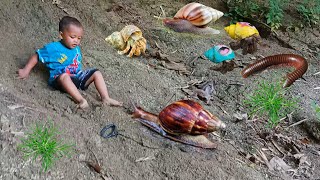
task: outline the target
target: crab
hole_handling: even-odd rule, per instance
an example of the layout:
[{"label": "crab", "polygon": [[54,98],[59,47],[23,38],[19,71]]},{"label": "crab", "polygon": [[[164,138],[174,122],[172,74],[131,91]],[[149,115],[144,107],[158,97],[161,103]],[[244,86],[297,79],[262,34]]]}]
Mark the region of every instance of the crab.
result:
[{"label": "crab", "polygon": [[241,47],[242,51],[242,54],[245,55],[249,53],[252,54],[257,51],[258,44],[262,43],[261,42],[261,37],[258,35],[255,34],[250,36],[235,42],[231,42],[229,43],[230,47],[234,50],[240,49]]},{"label": "crab", "polygon": [[258,31],[254,25],[253,27],[250,23],[246,22],[238,22],[235,24],[231,24],[231,25],[224,28],[228,35],[233,39],[238,40],[235,42],[230,42],[230,47],[234,50],[240,49],[240,47],[243,51],[242,52],[244,55],[248,53],[252,54],[253,53],[258,50],[257,49],[257,45],[261,43],[261,38]]},{"label": "crab", "polygon": [[142,35],[142,34],[141,30],[137,27],[133,25],[126,25],[119,33],[118,31],[114,32],[109,36],[105,39],[105,40],[116,48],[119,49],[118,52],[120,54],[125,54],[129,52],[130,53],[126,56],[128,57],[132,57],[133,55],[138,56],[145,53],[146,49],[146,44],[147,44],[146,40]]}]

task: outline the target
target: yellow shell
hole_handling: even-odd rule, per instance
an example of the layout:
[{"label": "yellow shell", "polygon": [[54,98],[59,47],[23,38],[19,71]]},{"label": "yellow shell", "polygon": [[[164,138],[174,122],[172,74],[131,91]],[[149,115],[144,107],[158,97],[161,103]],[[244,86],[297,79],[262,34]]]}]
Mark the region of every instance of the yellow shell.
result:
[{"label": "yellow shell", "polygon": [[217,10],[199,3],[194,3],[194,2],[186,5],[179,10],[174,17],[176,19],[185,19],[189,21],[194,25],[197,26],[205,26],[211,22],[212,21],[214,22],[223,16],[223,12]]},{"label": "yellow shell", "polygon": [[232,39],[239,40],[246,38],[255,34],[259,35],[259,33],[257,29],[253,26],[246,22],[238,22],[235,24],[231,24],[231,25],[224,28],[227,33]]},{"label": "yellow shell", "polygon": [[123,39],[120,33],[121,32],[115,31],[117,32],[114,32],[106,38],[104,39],[113,46],[118,49],[122,49],[121,50],[125,48],[126,44]]},{"label": "yellow shell", "polygon": [[124,54],[128,52],[129,52],[128,57],[132,57],[134,55],[138,56],[142,53],[145,53],[146,49],[146,40],[142,35],[142,34],[141,30],[137,27],[133,25],[126,25],[119,33],[118,31],[114,32],[105,39],[106,41],[119,50],[118,53],[120,54]]},{"label": "yellow shell", "polygon": [[136,26],[132,25],[128,25],[124,27],[120,32],[120,33],[122,36],[124,41],[127,42],[129,38],[130,37],[135,40],[137,40],[142,37],[142,33],[140,29]]}]

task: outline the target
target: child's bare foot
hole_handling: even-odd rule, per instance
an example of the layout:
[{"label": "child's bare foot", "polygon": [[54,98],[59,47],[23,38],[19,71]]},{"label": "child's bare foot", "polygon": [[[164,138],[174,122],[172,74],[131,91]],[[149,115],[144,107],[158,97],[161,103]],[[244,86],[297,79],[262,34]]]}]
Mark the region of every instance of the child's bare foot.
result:
[{"label": "child's bare foot", "polygon": [[78,103],[78,108],[83,109],[85,109],[89,107],[89,106],[88,102],[84,99],[82,100]]},{"label": "child's bare foot", "polygon": [[110,106],[123,106],[123,102],[120,102],[111,98],[103,98],[102,101],[102,103]]}]

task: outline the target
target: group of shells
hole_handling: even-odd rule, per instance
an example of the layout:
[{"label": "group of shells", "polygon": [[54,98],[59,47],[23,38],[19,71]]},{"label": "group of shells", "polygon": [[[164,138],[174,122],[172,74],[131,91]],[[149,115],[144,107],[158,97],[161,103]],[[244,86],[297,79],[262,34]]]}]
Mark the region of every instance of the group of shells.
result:
[{"label": "group of shells", "polygon": [[[203,108],[199,103],[189,100],[181,100],[173,103],[162,110],[159,115],[156,115],[148,112],[139,107],[135,107],[135,111],[133,113],[133,118],[157,132],[163,136],[186,144],[204,148],[215,148],[216,144],[207,139],[204,135],[217,130],[221,128],[225,128],[225,124],[220,119]],[[213,34],[218,34],[217,30],[213,30],[206,27],[209,23],[218,19],[223,16],[222,12],[198,3],[189,3],[180,9],[176,14],[173,19],[165,19],[164,24],[169,23],[173,24],[172,29],[179,32],[195,32],[204,30]],[[137,27],[133,25],[127,25],[119,32],[117,31],[108,36],[105,40],[118,50],[118,54],[125,54],[129,52],[128,57],[137,56],[146,52],[146,40],[142,35],[142,31]],[[183,29],[180,31],[174,28]]]},{"label": "group of shells", "polygon": [[[217,10],[199,3],[189,3],[180,9],[175,15],[173,19],[174,23],[178,22],[178,24],[180,20],[183,20],[181,24],[175,25],[176,26],[171,28],[176,31],[175,27],[183,29],[182,33],[183,32],[193,32],[205,30],[210,30],[207,26],[211,22],[213,22],[223,16],[223,12]],[[133,55],[138,56],[145,53],[147,41],[142,35],[142,31],[138,27],[134,25],[126,25],[119,33],[118,31],[114,32],[105,39],[110,44],[114,47],[118,49],[118,54],[125,54],[129,52],[128,57],[132,57]],[[171,21],[170,19],[166,19],[164,22],[165,25]],[[219,31],[210,29],[215,34],[219,33]],[[176,27],[180,25],[182,27]],[[191,23],[189,24],[185,23]]]},{"label": "group of shells", "polygon": [[[183,143],[204,148],[216,148],[216,144],[207,139],[206,134],[220,129],[224,129],[226,126],[219,118],[203,108],[199,103],[191,100],[181,100],[172,103],[166,107],[157,115],[146,111],[141,108],[134,105],[134,110],[132,117],[144,125],[165,137]],[[222,12],[198,3],[189,3],[180,9],[175,15],[173,19],[165,18],[163,21],[164,25],[178,32],[184,32],[206,34],[216,34],[220,31],[207,27],[210,22],[213,22],[223,16]],[[124,54],[129,52],[128,57],[137,56],[146,52],[146,40],[142,35],[141,29],[133,25],[127,25],[119,32],[115,32],[106,38],[106,41],[113,45],[115,48],[119,49],[118,54]],[[288,54],[286,55],[279,55],[268,57],[249,66],[241,72],[244,78],[256,71],[275,64],[289,64],[297,69],[288,75],[288,79],[284,85],[284,87],[290,86],[296,79],[302,77],[308,67],[307,61],[302,56]],[[252,26],[248,23],[242,22],[226,27],[225,30],[230,37],[238,41],[244,39],[254,36],[259,36],[259,33],[254,26]]]}]

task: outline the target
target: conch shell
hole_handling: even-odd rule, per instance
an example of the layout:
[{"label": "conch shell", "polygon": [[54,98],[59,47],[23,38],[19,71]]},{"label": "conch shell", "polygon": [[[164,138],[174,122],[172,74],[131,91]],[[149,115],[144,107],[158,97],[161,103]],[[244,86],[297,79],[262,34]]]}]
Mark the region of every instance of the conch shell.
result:
[{"label": "conch shell", "polygon": [[128,52],[130,50],[128,57],[132,57],[134,55],[138,56],[142,53],[145,53],[146,49],[146,40],[142,35],[142,31],[137,27],[133,25],[126,25],[119,33],[118,31],[114,32],[105,39],[105,40],[116,48],[119,49],[118,53],[120,54],[124,54]]},{"label": "conch shell", "polygon": [[249,37],[253,35],[258,35],[259,37],[259,33],[258,30],[253,26],[249,24],[251,23],[245,22],[238,22],[235,24],[231,24],[231,25],[224,28],[228,35],[233,39],[237,40],[241,40],[245,38]]},{"label": "conch shell", "polygon": [[206,26],[211,22],[213,22],[217,20],[221,17],[223,16],[223,12],[217,10],[199,3],[197,3],[193,2],[186,5],[179,10],[175,15],[173,19],[171,19],[165,18],[163,21],[164,25],[172,29],[177,32],[186,32],[200,34],[218,34],[221,32],[220,31],[207,27]]},{"label": "conch shell", "polygon": [[189,21],[194,25],[199,27],[203,26],[207,26],[211,21],[214,22],[223,16],[224,13],[222,12],[202,4],[193,2],[188,4],[183,7],[175,14],[174,19],[185,19]]}]

